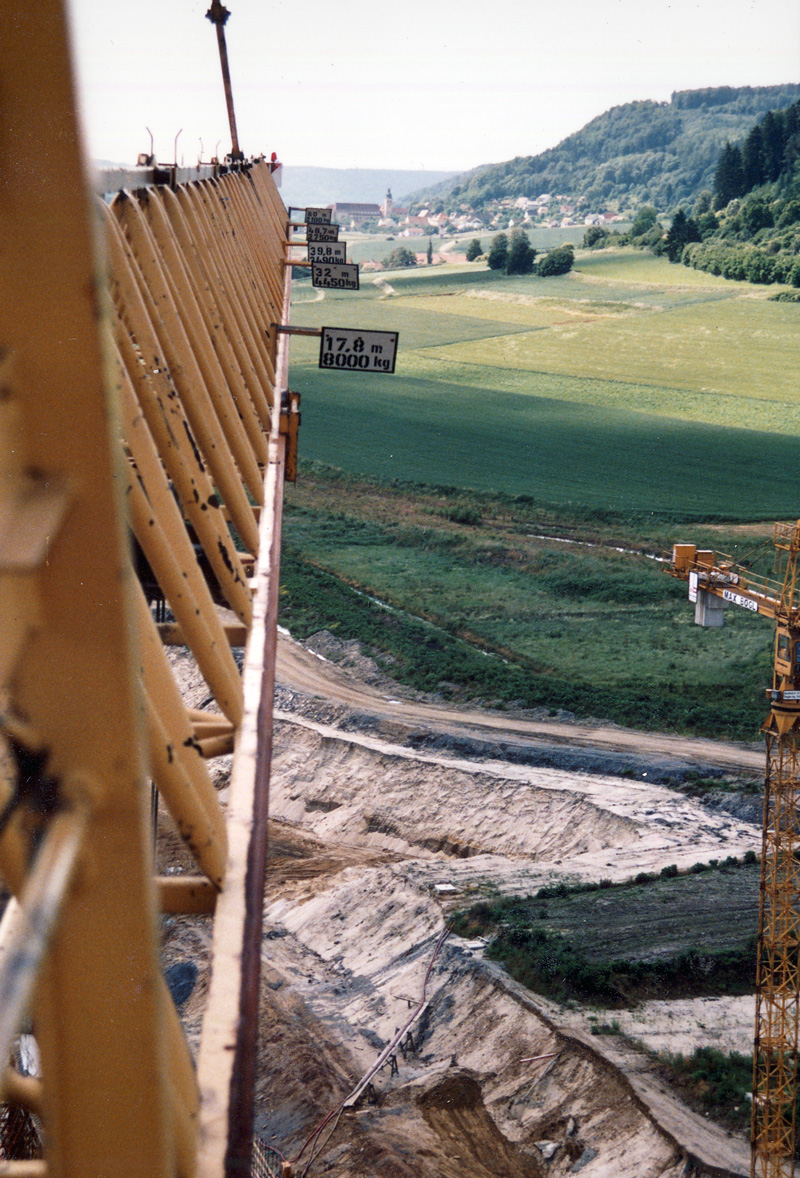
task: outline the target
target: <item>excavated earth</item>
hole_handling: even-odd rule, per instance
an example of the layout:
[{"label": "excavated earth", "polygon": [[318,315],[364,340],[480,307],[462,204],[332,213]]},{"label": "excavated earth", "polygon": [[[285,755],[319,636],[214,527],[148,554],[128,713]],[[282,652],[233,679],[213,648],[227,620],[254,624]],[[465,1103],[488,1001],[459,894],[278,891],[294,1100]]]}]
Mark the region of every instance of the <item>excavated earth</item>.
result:
[{"label": "excavated earth", "polygon": [[[750,798],[723,795],[703,805],[668,787],[692,772],[759,774],[764,756],[759,748],[644,734],[547,715],[456,708],[415,695],[384,679],[355,646],[320,635],[316,652],[282,637],[279,650],[271,798],[271,851],[265,910],[257,1132],[266,1146],[293,1162],[293,1174],[399,1178],[536,1178],[580,1173],[586,1178],[639,1178],[749,1174],[747,1142],[689,1110],[668,1087],[640,1042],[659,1050],[688,1050],[705,1043],[746,1052],[752,1037],[753,997],[652,1002],[618,1016],[626,1035],[592,1036],[590,1011],[560,1006],[526,990],[483,956],[482,945],[451,936],[439,943],[450,912],[481,897],[530,892],[555,881],[616,879],[760,849],[759,808]],[[174,967],[208,941],[203,920],[168,923],[164,959]],[[198,1033],[205,975],[201,964],[193,993],[181,1010],[191,1038]],[[229,765],[220,757],[214,770],[224,800]],[[174,871],[180,855],[167,838],[162,848]]]}]

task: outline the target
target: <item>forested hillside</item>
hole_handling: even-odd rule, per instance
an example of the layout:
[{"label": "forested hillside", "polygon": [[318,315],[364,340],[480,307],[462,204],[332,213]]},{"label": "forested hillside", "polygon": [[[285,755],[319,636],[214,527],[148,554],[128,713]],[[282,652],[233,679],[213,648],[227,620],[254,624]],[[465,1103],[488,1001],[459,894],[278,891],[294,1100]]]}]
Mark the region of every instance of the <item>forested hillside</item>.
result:
[{"label": "forested hillside", "polygon": [[716,166],[724,143],[741,141],[761,114],[783,109],[800,98],[800,84],[790,84],[766,87],[721,87],[673,93],[670,103],[638,101],[611,109],[553,148],[536,156],[519,157],[507,162],[477,169],[417,194],[419,199],[437,200],[448,210],[466,204],[479,212],[499,200],[524,196],[532,200],[545,193],[565,195],[587,212],[608,209],[629,209],[648,203],[665,212],[683,203],[692,203],[701,190],[713,187]]},{"label": "forested hillside", "polygon": [[741,144],[725,143],[715,170],[713,195],[704,192],[695,204],[693,216],[689,217],[679,208],[661,245],[672,261],[682,260],[685,264],[731,278],[760,283],[787,282],[800,288],[800,101],[781,111],[770,111],[754,124]]}]

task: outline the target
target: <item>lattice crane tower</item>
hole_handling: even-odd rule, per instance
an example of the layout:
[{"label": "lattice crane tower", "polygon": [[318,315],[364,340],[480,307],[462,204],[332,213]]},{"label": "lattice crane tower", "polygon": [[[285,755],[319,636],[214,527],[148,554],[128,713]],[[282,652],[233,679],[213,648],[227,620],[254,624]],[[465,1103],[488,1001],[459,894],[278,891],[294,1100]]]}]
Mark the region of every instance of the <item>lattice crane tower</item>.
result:
[{"label": "lattice crane tower", "polygon": [[795,1174],[796,1102],[800,1012],[800,826],[800,770],[798,766],[798,727],[800,723],[800,607],[797,590],[797,566],[800,549],[800,523],[776,523],[773,537],[780,570],[779,578],[758,578],[723,555],[687,544],[674,545],[670,574],[689,582],[689,598],[696,603],[695,623],[706,626],[722,626],[724,608],[731,603],[775,620],[776,630],[772,687],[766,690],[770,713],[762,728],[766,736],[766,764],[756,986],[756,1008],[751,1146],[751,1178],[785,1178]]}]

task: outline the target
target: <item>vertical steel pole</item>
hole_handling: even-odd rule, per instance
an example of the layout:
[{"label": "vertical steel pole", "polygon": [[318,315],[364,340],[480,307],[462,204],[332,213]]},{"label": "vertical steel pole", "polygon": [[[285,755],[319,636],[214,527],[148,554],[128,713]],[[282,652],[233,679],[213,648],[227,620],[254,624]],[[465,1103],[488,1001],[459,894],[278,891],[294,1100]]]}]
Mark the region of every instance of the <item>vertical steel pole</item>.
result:
[{"label": "vertical steel pole", "polygon": [[224,28],[230,13],[219,0],[212,0],[211,6],[206,14],[207,18],[215,25],[219,50],[225,95],[232,141],[231,158],[236,161],[244,158],[239,146],[234,107],[233,98]]}]

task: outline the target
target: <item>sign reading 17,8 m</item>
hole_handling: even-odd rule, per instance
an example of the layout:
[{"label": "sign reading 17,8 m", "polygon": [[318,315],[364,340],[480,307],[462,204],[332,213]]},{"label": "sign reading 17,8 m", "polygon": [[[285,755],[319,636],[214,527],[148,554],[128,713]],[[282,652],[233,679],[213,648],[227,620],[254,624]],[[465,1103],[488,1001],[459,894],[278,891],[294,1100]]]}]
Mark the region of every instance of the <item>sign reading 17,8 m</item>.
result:
[{"label": "sign reading 17,8 m", "polygon": [[366,331],[349,328],[322,327],[319,367],[323,369],[333,369],[370,372],[394,373],[398,340],[398,332]]}]

